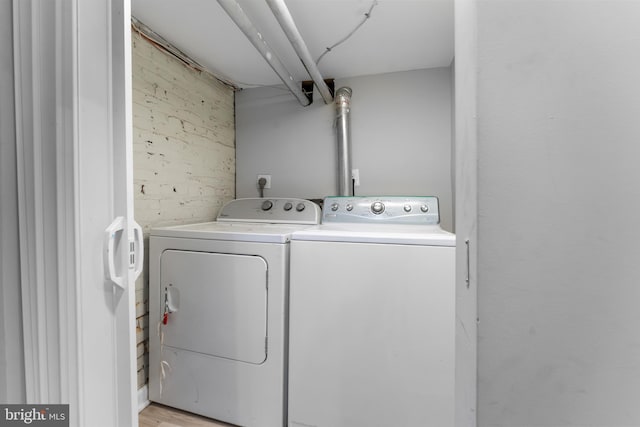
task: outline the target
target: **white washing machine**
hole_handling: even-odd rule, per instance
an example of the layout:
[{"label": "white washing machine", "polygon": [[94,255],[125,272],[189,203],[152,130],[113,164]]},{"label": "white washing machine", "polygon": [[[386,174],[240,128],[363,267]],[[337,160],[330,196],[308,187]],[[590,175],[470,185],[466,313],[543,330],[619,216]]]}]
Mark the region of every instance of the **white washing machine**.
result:
[{"label": "white washing machine", "polygon": [[289,427],[454,427],[455,307],[455,236],[439,228],[438,200],[434,197],[329,197],[324,200],[322,226],[293,233],[291,246],[289,389]]},{"label": "white washing machine", "polygon": [[149,394],[152,401],[227,422],[248,427],[281,427],[286,424],[286,383],[288,273],[290,236],[293,232],[320,223],[320,209],[314,202],[297,199],[240,199],[229,202],[221,210],[216,222],[153,229],[150,236],[150,282],[149,309],[150,327]]}]

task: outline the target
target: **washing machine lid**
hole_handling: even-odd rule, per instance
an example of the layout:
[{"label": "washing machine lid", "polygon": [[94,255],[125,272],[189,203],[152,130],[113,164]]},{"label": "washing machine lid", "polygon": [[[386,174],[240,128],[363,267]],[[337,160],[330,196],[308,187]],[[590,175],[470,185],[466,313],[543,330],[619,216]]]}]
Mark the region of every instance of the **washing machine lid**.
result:
[{"label": "washing machine lid", "polygon": [[150,235],[158,237],[164,237],[198,239],[234,241],[252,242],[269,243],[286,243],[290,241],[291,233],[311,226],[308,225],[274,224],[239,222],[210,222],[158,228],[152,229]]},{"label": "washing machine lid", "polygon": [[409,225],[387,224],[353,224],[329,223],[293,233],[291,237],[293,241],[343,242],[357,243],[418,245],[451,247],[455,246],[455,235],[442,229],[437,225]]}]

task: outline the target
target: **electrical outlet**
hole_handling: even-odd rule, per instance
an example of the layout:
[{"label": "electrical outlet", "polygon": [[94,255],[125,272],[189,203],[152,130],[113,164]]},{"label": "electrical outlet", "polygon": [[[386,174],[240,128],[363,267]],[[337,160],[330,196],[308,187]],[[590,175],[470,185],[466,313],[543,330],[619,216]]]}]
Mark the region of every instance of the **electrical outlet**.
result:
[{"label": "electrical outlet", "polygon": [[[262,175],[257,175],[256,183],[262,178],[266,179],[266,183],[264,187],[266,189],[270,189],[271,187],[271,175],[261,174]],[[259,187],[259,184],[258,185]]]},{"label": "electrical outlet", "polygon": [[360,186],[360,180],[359,169],[352,169],[352,179],[354,182],[354,186]]}]

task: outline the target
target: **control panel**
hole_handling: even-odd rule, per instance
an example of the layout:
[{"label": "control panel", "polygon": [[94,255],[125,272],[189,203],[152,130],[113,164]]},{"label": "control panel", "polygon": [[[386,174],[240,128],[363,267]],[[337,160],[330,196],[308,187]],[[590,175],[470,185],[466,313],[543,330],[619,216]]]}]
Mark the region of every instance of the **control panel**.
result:
[{"label": "control panel", "polygon": [[239,222],[257,222],[291,224],[319,224],[321,213],[319,206],[315,203],[311,201],[303,199],[287,198],[272,198],[268,199],[260,198],[246,198],[233,200],[224,205],[220,211],[216,221]]},{"label": "control panel", "polygon": [[324,198],[322,222],[341,223],[383,223],[406,224],[439,224],[439,209],[438,198],[433,196],[395,196],[375,197],[369,196],[355,197],[347,197],[334,196]]}]

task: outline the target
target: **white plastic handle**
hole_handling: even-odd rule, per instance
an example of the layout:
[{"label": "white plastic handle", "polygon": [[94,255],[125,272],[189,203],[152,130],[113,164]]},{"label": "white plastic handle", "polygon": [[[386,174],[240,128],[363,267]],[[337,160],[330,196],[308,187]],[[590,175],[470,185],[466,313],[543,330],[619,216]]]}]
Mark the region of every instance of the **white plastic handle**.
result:
[{"label": "white plastic handle", "polygon": [[142,272],[143,268],[144,252],[144,240],[142,227],[135,221],[133,225],[134,229],[134,241],[135,251],[134,280],[138,278]]},{"label": "white plastic handle", "polygon": [[123,276],[118,276],[116,272],[115,263],[115,241],[116,235],[124,230],[125,221],[123,217],[120,216],[115,218],[113,222],[105,229],[104,236],[103,254],[105,273],[105,278],[124,290],[124,280]]}]

